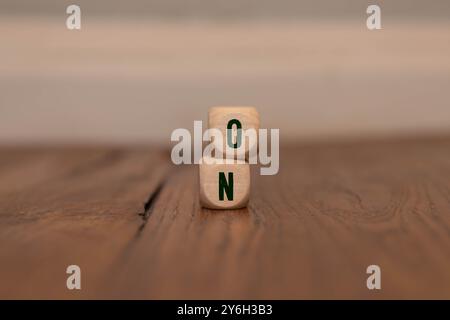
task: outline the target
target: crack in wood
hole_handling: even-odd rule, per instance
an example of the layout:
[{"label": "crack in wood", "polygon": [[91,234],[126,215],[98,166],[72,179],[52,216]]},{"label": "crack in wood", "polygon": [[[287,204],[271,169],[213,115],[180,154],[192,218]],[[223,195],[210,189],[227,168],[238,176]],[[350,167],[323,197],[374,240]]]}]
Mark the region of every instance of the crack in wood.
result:
[{"label": "crack in wood", "polygon": [[163,178],[154,190],[155,191],[151,192],[147,200],[144,204],[144,212],[139,213],[139,216],[141,216],[143,220],[142,224],[139,228],[138,233],[142,231],[145,226],[147,221],[150,217],[152,213],[159,196],[161,193],[169,178],[170,174],[170,173]]},{"label": "crack in wood", "polygon": [[139,214],[143,217],[144,222],[145,221],[149,218],[151,214],[155,204],[166,182],[166,179],[164,179],[150,195],[148,199],[144,204],[144,212]]}]

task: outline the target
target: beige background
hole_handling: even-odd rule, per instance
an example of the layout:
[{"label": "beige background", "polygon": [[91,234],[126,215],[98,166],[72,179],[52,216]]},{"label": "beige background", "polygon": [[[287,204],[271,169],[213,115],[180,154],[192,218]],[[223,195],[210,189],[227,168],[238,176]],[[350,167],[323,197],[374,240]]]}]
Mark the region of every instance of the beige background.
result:
[{"label": "beige background", "polygon": [[161,1],[136,1],[128,6],[115,0],[112,7],[102,6],[102,1],[92,5],[82,1],[82,31],[70,31],[65,28],[65,5],[48,0],[38,5],[28,1],[2,1],[0,23],[0,144],[59,143],[155,143],[168,144],[171,131],[179,127],[191,128],[195,119],[206,119],[207,107],[214,105],[255,105],[261,112],[262,127],[280,128],[282,140],[333,139],[337,137],[350,137],[437,134],[450,132],[450,18],[448,1],[435,1],[429,6],[417,1],[384,2],[382,14],[383,31],[368,31],[365,25],[365,3],[350,1],[340,7],[328,1],[310,2],[262,2],[242,1],[242,11],[234,5],[222,7],[195,1],[188,5],[174,1],[165,6]]}]

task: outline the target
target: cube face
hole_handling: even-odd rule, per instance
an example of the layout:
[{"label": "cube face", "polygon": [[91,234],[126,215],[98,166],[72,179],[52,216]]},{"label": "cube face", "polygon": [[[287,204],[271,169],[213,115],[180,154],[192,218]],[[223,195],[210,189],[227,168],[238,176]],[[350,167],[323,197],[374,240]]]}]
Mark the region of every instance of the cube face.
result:
[{"label": "cube face", "polygon": [[[231,158],[248,159],[250,150],[256,154],[258,146],[257,135],[257,131],[260,125],[259,115],[255,107],[213,107],[209,109],[208,124],[210,128],[218,129],[222,133],[223,139],[222,147],[219,144],[215,145],[218,156],[224,158]],[[255,133],[252,139],[244,136],[244,132],[249,129],[254,129]],[[238,133],[238,129],[241,129],[241,134]]]},{"label": "cube face", "polygon": [[214,209],[234,209],[246,207],[248,203],[250,192],[250,169],[249,164],[242,161],[237,160],[232,164],[227,164],[225,160],[209,158],[203,158],[199,166],[200,192],[200,201],[203,207]]}]

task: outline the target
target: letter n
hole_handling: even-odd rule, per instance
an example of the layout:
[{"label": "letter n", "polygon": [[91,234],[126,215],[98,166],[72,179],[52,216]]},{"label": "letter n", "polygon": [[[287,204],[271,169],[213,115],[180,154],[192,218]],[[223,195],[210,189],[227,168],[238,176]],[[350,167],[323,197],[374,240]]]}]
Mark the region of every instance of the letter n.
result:
[{"label": "letter n", "polygon": [[233,176],[233,172],[229,172],[228,175],[228,182],[227,180],[224,172],[219,172],[219,199],[220,201],[224,201],[224,192],[226,193],[228,201],[232,201],[233,199],[233,191],[234,185]]}]

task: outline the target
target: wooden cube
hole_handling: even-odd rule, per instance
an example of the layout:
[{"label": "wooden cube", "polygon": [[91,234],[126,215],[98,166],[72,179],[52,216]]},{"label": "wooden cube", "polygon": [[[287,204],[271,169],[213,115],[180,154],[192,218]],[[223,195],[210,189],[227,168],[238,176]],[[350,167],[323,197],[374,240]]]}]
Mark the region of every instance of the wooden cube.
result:
[{"label": "wooden cube", "polygon": [[212,158],[202,158],[199,165],[200,201],[203,207],[213,209],[234,209],[246,207],[249,200],[250,190],[250,169],[249,164],[244,161],[238,160],[233,160],[235,164],[227,164],[225,160]]},{"label": "wooden cube", "polygon": [[[256,155],[258,145],[257,136],[257,132],[260,126],[259,115],[255,107],[233,106],[228,107],[224,106],[218,106],[209,108],[208,124],[209,128],[214,128],[218,129],[222,132],[223,140],[222,147],[219,145],[216,146],[217,156],[243,160],[249,158],[249,150],[254,151]],[[253,142],[244,136],[244,131],[248,129],[254,129],[256,134]],[[242,130],[240,136],[238,133],[238,129]],[[227,154],[227,147],[229,152]]]}]

